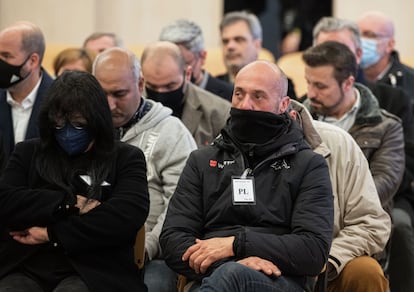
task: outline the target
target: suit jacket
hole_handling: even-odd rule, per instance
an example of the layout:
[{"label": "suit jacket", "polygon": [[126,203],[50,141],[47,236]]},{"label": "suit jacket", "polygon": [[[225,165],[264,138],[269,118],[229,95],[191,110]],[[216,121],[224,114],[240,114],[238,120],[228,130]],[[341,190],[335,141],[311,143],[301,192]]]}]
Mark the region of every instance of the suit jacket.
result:
[{"label": "suit jacket", "polygon": [[232,84],[228,82],[214,77],[210,74],[207,72],[203,72],[208,75],[207,83],[204,89],[227,100],[231,102],[233,90],[233,88]]},{"label": "suit jacket", "polygon": [[[7,159],[14,149],[15,142],[14,137],[14,133],[11,109],[10,105],[7,102],[7,91],[3,89],[0,89],[0,131],[2,135],[5,159]],[[42,78],[36,97],[32,110],[25,138],[25,140],[38,137],[39,136],[38,129],[38,116],[40,109],[41,103],[45,95],[53,81],[52,77],[44,70],[42,68]]]},{"label": "suit jacket", "polygon": [[229,116],[231,105],[229,102],[189,82],[188,81],[184,94],[184,106],[181,120],[193,136],[198,146],[203,146],[209,144],[220,132],[225,125]]}]

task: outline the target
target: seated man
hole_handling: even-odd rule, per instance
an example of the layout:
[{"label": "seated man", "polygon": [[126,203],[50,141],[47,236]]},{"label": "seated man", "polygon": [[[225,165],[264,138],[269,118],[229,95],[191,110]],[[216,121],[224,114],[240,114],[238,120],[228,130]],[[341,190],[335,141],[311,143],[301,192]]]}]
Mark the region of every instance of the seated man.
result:
[{"label": "seated man", "polygon": [[144,95],[150,99],[160,102],[164,105],[172,109],[172,115],[178,117],[190,131],[199,147],[209,144],[220,132],[225,125],[228,117],[231,103],[195,85],[190,82],[191,74],[191,67],[186,65],[182,54],[178,46],[173,43],[165,41],[161,41],[150,45],[145,48],[142,57],[142,71],[145,83],[145,91]]},{"label": "seated man", "polygon": [[201,285],[200,290],[237,291],[303,291],[308,276],[317,275],[326,263],[332,237],[333,217],[333,198],[328,169],[323,157],[313,152],[303,138],[303,133],[298,124],[290,119],[286,111],[290,102],[287,92],[287,78],[275,64],[265,61],[255,61],[241,69],[236,78],[229,123],[212,145],[192,152],[183,171],[175,192],[171,200],[160,238],[160,242],[167,264],[174,270]]},{"label": "seated man", "polygon": [[319,120],[336,125],[350,133],[362,150],[368,161],[383,208],[390,214],[393,198],[397,191],[403,176],[405,159],[404,148],[404,138],[402,126],[399,118],[384,110],[380,109],[376,98],[368,88],[361,84],[354,82],[357,70],[357,65],[355,56],[348,47],[341,43],[328,41],[310,48],[304,52],[303,57],[305,64],[305,74],[308,84],[307,100],[303,103],[310,109],[311,114]]},{"label": "seated man", "polygon": [[371,173],[366,159],[360,148],[349,134],[338,127],[319,121],[313,121],[309,112],[300,104],[295,101],[291,101],[293,106],[292,114],[302,126],[306,140],[316,152],[325,157],[329,168],[334,197],[334,234],[327,267],[328,277],[328,291],[376,292],[388,290],[388,282],[380,265],[372,256],[382,251],[387,243],[390,234],[391,222],[389,215],[382,209]]},{"label": "seated man", "polygon": [[[197,148],[196,144],[190,133],[182,122],[178,118],[171,116],[171,110],[161,104],[142,97],[143,85],[143,80],[140,74],[140,66],[138,58],[130,52],[121,48],[110,48],[99,54],[94,63],[94,74],[106,93],[108,101],[112,114],[113,124],[119,133],[121,141],[136,146],[144,152],[147,164],[147,174],[150,199],[150,212],[145,224],[146,232],[145,248],[148,261],[146,262],[144,279],[149,291],[164,292],[176,287],[176,275],[167,267],[162,259],[162,253],[159,247],[159,238],[169,200],[175,190],[179,178],[189,154]],[[164,281],[159,281],[162,276]]]},{"label": "seated man", "polygon": [[367,11],[360,16],[357,23],[362,35],[362,44],[364,48],[362,57],[364,70],[366,78],[374,82],[382,82],[390,85],[394,87],[399,87],[404,89],[409,94],[414,104],[414,68],[402,63],[399,58],[399,54],[396,48],[395,32],[393,20],[384,13],[377,11]]},{"label": "seated man", "polygon": [[207,52],[204,46],[203,34],[201,28],[195,23],[189,20],[180,19],[163,28],[159,37],[161,41],[169,41],[178,45],[186,62],[187,66],[191,66],[192,70],[191,81],[200,87],[227,100],[231,101],[233,86],[228,82],[214,77],[205,70],[203,68],[207,56]]}]

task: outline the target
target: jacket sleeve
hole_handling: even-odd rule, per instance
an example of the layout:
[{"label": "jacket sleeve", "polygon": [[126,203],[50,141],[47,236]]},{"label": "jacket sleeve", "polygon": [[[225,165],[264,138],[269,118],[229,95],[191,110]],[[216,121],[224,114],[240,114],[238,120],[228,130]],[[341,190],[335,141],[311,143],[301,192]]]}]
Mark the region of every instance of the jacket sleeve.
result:
[{"label": "jacket sleeve", "polygon": [[[339,140],[340,137],[336,136],[333,148],[329,147],[332,151],[331,156],[327,159],[330,169],[332,180],[332,184],[335,196],[335,222],[334,237],[329,257],[329,261],[336,269],[338,275],[347,263],[354,258],[363,255],[372,255],[381,252],[384,248],[389,238],[391,227],[391,221],[389,215],[385,212],[381,206],[376,188],[366,159],[359,147],[353,139]],[[324,139],[325,143],[329,140]]]},{"label": "jacket sleeve", "polygon": [[[154,165],[159,167],[157,170],[157,175],[161,181],[160,183],[164,197],[165,205],[165,210],[159,216],[156,223],[150,231],[146,233],[146,242],[145,244],[149,260],[159,255],[160,251],[159,244],[159,239],[169,201],[175,190],[180,176],[188,157],[192,151],[196,149],[197,145],[189,132],[180,121],[181,130],[174,131],[174,135],[181,132],[181,135],[174,137],[176,144],[170,144],[171,148],[167,152],[165,147],[162,147],[162,153],[159,154],[163,156],[159,163],[154,163]],[[151,194],[151,184],[149,184],[149,191]]]},{"label": "jacket sleeve", "polygon": [[133,243],[138,229],[144,224],[148,214],[149,206],[148,189],[146,175],[146,168],[145,159],[142,151],[133,146],[125,145],[126,147],[121,148],[118,154],[116,164],[116,176],[114,179],[112,193],[108,199],[84,215],[67,217],[48,226],[57,244],[60,244],[68,254],[82,252],[92,249],[120,246],[122,242]]},{"label": "jacket sleeve", "polygon": [[392,204],[393,198],[397,191],[402,179],[405,167],[404,138],[402,126],[400,122],[391,118],[388,118],[388,126],[384,129],[385,131],[382,138],[382,142],[380,146],[369,159],[369,165],[380,199],[382,206],[386,208]]},{"label": "jacket sleeve", "polygon": [[176,190],[170,201],[164,224],[160,237],[160,244],[163,251],[165,261],[174,271],[191,279],[201,279],[201,275],[196,275],[194,271],[189,267],[188,262],[181,261],[182,256],[189,247],[194,244],[196,238],[202,238],[203,223],[202,198],[202,186],[201,177],[197,169],[193,152],[189,157],[186,165],[179,180]]},{"label": "jacket sleeve", "polygon": [[10,158],[0,182],[0,221],[3,228],[7,228],[15,230],[21,230],[33,226],[43,226],[52,220],[57,210],[64,208],[66,201],[64,191],[40,188],[29,188],[29,177],[33,168],[33,153],[35,148],[34,143],[21,142],[17,144]]}]

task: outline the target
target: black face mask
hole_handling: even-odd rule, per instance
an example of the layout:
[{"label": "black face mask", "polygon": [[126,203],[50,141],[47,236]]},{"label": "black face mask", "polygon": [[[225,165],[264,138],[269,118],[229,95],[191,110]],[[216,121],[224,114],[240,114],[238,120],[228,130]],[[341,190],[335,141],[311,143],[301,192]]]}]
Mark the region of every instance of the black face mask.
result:
[{"label": "black face mask", "polygon": [[183,80],[183,82],[181,86],[177,89],[172,91],[166,92],[160,92],[152,90],[147,87],[146,86],[147,97],[155,101],[162,103],[163,105],[168,107],[172,109],[174,117],[175,116],[181,118],[183,103],[184,92],[183,91],[185,80]]},{"label": "black face mask", "polygon": [[230,112],[231,118],[230,123],[231,131],[237,140],[244,143],[262,144],[280,136],[286,132],[291,121],[287,114],[276,114],[269,112],[249,110],[242,110],[232,107]]},{"label": "black face mask", "polygon": [[20,72],[22,68],[30,58],[30,54],[22,64],[18,66],[9,64],[1,59],[0,60],[0,88],[2,89],[6,89],[20,82],[26,78],[30,73],[23,77],[22,77]]}]

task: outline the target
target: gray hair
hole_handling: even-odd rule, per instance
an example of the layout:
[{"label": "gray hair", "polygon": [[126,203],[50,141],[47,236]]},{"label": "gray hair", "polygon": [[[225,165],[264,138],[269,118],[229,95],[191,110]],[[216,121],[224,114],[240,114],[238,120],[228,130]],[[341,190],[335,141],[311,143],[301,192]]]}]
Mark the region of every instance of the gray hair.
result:
[{"label": "gray hair", "polygon": [[94,33],[93,33],[86,38],[83,44],[83,47],[86,47],[86,44],[90,41],[98,39],[104,37],[108,37],[112,39],[116,47],[123,47],[123,42],[121,38],[117,35],[115,33],[107,32],[96,32]]},{"label": "gray hair", "polygon": [[204,43],[202,31],[200,27],[196,23],[192,21],[183,19],[179,19],[170,24],[163,28],[159,37],[159,41],[167,41],[172,42],[178,45],[181,45],[193,53],[198,54],[204,50]]},{"label": "gray hair", "polygon": [[261,25],[257,16],[253,14],[246,11],[234,11],[226,14],[222,20],[220,24],[220,31],[221,31],[226,27],[234,23],[239,21],[243,21],[247,24],[254,39],[258,39],[262,40],[262,29]]},{"label": "gray hair", "polygon": [[321,32],[334,32],[338,31],[347,30],[351,32],[354,44],[357,49],[361,48],[360,32],[358,27],[355,22],[349,20],[332,17],[322,17],[315,26],[313,30],[313,40],[314,45],[318,36]]},{"label": "gray hair", "polygon": [[36,25],[30,22],[24,21],[20,21],[15,23],[15,27],[18,27],[21,31],[22,38],[21,47],[23,51],[30,54],[35,53],[39,54],[39,63],[40,65],[44,57],[45,49],[45,39],[43,34],[40,28]]}]

